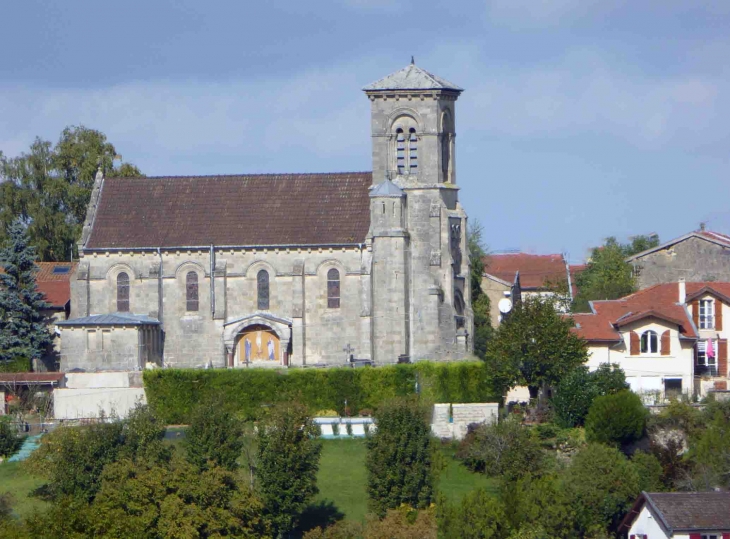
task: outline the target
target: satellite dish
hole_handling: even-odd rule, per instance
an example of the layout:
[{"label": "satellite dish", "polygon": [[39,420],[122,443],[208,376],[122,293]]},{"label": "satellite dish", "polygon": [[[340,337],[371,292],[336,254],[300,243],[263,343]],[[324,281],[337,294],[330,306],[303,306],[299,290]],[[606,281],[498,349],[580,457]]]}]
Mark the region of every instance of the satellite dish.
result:
[{"label": "satellite dish", "polygon": [[508,298],[502,298],[498,303],[498,307],[500,312],[504,314],[506,314],[510,312],[513,306],[512,300]]}]

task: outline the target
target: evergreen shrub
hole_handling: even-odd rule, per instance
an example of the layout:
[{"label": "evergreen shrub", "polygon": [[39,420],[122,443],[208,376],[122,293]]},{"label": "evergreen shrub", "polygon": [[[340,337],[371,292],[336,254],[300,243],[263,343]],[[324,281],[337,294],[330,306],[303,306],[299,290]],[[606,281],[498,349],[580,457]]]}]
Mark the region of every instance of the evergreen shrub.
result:
[{"label": "evergreen shrub", "polygon": [[625,444],[642,438],[645,429],[648,414],[639,396],[629,390],[624,390],[615,394],[602,396],[595,399],[591,407],[585,422],[586,441],[608,444]]},{"label": "evergreen shrub", "polygon": [[343,416],[346,402],[352,414],[377,408],[387,400],[414,394],[417,386],[422,399],[430,401],[455,403],[496,401],[492,388],[491,378],[483,362],[436,363],[419,361],[419,363],[357,369],[342,367],[322,369],[297,369],[283,370],[261,369],[163,369],[143,372],[147,400],[157,415],[169,424],[185,424],[190,422],[192,412],[198,404],[218,397],[228,411],[245,420],[257,420],[269,406],[282,402],[296,401],[306,406],[311,414],[318,410],[333,409]]}]

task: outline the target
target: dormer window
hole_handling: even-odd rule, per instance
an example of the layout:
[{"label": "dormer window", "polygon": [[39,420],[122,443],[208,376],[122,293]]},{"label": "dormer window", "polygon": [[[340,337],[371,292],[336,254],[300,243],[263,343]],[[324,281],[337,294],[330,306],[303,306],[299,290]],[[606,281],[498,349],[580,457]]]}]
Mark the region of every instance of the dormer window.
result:
[{"label": "dormer window", "polygon": [[699,301],[699,329],[715,329],[715,309],[714,300],[710,299],[704,299]]},{"label": "dormer window", "polygon": [[652,330],[647,330],[641,335],[640,346],[640,352],[643,354],[657,354],[659,349],[658,344],[658,336],[656,332]]}]

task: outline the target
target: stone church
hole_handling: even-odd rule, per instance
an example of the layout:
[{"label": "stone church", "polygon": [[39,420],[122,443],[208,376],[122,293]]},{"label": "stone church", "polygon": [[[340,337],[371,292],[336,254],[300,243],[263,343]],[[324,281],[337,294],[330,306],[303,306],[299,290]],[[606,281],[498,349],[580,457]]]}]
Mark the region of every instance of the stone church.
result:
[{"label": "stone church", "polygon": [[61,371],[135,371],[154,364],[167,367],[324,366],[364,360],[377,365],[407,361],[460,359],[469,356],[472,343],[472,316],[465,213],[459,202],[455,166],[455,102],[463,89],[412,64],[363,88],[371,104],[372,172],[128,178],[107,178],[98,172],[79,248],[80,259],[72,280],[71,317],[57,325],[61,335]]}]

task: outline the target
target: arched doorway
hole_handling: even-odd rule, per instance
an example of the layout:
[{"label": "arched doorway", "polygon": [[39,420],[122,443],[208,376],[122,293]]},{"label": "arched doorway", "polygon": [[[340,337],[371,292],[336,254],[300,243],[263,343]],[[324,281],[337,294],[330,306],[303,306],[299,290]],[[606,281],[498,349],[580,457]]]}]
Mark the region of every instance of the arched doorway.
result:
[{"label": "arched doorway", "polygon": [[238,344],[239,363],[264,362],[279,362],[281,357],[280,352],[281,343],[279,338],[275,331],[269,327],[261,324],[256,324],[245,327],[240,333]]}]

